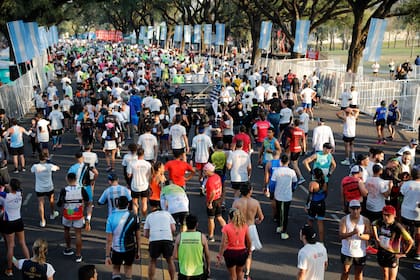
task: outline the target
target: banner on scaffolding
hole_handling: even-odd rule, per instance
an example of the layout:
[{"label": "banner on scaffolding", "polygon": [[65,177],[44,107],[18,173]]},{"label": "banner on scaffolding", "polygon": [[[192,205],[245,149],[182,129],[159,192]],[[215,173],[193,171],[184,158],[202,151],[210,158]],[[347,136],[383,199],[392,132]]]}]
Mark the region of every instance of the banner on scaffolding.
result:
[{"label": "banner on scaffolding", "polygon": [[270,48],[271,44],[271,38],[272,22],[270,21],[264,21],[261,23],[260,36],[259,45],[259,49],[262,49],[266,51],[268,51],[272,48]]},{"label": "banner on scaffolding", "polygon": [[293,52],[302,54],[306,53],[308,40],[309,38],[310,21],[308,20],[297,20],[296,23],[295,40],[293,50]]},{"label": "banner on scaffolding", "polygon": [[363,51],[363,60],[372,62],[379,61],[381,56],[382,46],[383,41],[386,28],[387,24],[387,20],[383,19],[372,18],[370,24],[365,48]]}]

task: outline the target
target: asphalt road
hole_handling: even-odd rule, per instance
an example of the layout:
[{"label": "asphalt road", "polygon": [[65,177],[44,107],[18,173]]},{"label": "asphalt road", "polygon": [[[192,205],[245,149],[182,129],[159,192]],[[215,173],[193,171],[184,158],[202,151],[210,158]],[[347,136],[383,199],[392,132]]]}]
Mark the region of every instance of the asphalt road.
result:
[{"label": "asphalt road", "polygon": [[[105,226],[107,209],[103,206],[95,206],[92,223],[92,231],[83,233],[83,247],[82,254],[84,259],[82,264],[75,263],[74,257],[62,256],[64,246],[63,229],[61,225],[61,216],[54,221],[47,220],[47,228],[40,228],[37,210],[37,201],[34,189],[34,175],[28,172],[10,175],[21,180],[25,195],[22,213],[25,224],[26,242],[30,248],[35,239],[42,237],[49,242],[48,260],[56,270],[55,279],[66,280],[72,280],[77,279],[77,271],[80,265],[90,263],[96,265],[99,275],[98,279],[111,279],[111,267],[104,265],[105,247]],[[305,184],[296,191],[291,206],[289,222],[289,230],[290,240],[281,240],[280,235],[275,233],[276,226],[272,221],[272,216],[269,201],[261,192],[263,185],[263,170],[256,167],[256,154],[253,154],[253,172],[250,180],[255,186],[254,197],[260,201],[265,215],[265,220],[257,227],[263,244],[263,249],[254,253],[251,275],[252,279],[295,279],[297,272],[297,252],[303,246],[299,240],[299,228],[306,222],[306,215],[303,208],[307,193]],[[329,265],[325,279],[338,279],[341,271],[340,252],[340,242],[338,238],[338,221],[342,216],[339,194],[339,189],[341,178],[348,174],[348,167],[340,166],[339,161],[343,160],[344,148],[341,139],[342,126],[336,118],[335,113],[338,109],[327,104],[323,104],[315,113],[315,117],[324,117],[335,132],[337,143],[337,149],[334,155],[338,164],[338,168],[330,180],[330,188],[327,200],[327,216],[325,220],[326,238],[326,245],[329,256]],[[70,165],[75,162],[73,155],[78,151],[78,145],[73,134],[67,133],[64,137],[64,143],[63,148],[55,152],[52,160],[62,168],[54,174],[55,192],[57,197],[61,188],[65,186],[65,175]],[[197,175],[187,185],[187,190],[190,200],[190,211],[199,216],[199,230],[207,233],[207,220],[205,209],[204,197],[199,196],[199,187]],[[375,134],[370,117],[361,116],[358,125],[356,145],[357,152],[367,152],[369,146],[376,146]],[[221,241],[220,226],[216,225],[216,243],[210,243],[211,255],[212,259],[211,274],[212,279],[229,279],[225,266],[216,267],[216,255]],[[100,174],[96,184],[94,198],[98,199],[103,190],[107,187],[104,155],[97,144],[94,151],[98,153],[100,160],[98,168]],[[147,279],[147,267],[148,263],[147,240],[143,237],[142,258],[134,264],[134,279]],[[410,138],[415,137],[414,133],[398,131],[396,140],[382,147],[386,152],[386,156],[393,154],[408,142]],[[412,269],[413,259],[402,259],[399,274],[399,279],[418,279],[420,273]],[[368,255],[368,260],[364,272],[365,279],[381,279],[381,271],[376,262],[376,256]],[[4,276],[3,272],[6,264],[4,242],[0,242],[0,279],[22,279],[16,269],[14,278]],[[163,269],[158,270],[156,279],[169,279],[164,260],[157,265]],[[25,147],[27,162],[27,171],[37,159],[31,157],[29,142]],[[227,199],[228,206],[233,200],[233,194],[228,186]],[[122,176],[121,160],[117,160],[117,173]],[[18,244],[14,253],[17,258],[22,257]],[[304,176],[308,179],[310,174],[304,172]],[[48,206],[46,213],[50,214]],[[311,128],[316,124],[312,122]],[[11,165],[8,170],[13,170]]]}]

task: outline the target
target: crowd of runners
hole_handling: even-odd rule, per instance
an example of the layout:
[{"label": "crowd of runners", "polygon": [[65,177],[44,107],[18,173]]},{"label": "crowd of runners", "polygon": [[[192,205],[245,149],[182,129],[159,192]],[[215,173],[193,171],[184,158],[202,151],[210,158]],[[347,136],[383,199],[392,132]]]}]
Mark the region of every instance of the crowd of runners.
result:
[{"label": "crowd of runners", "polygon": [[[279,73],[271,77],[266,69],[253,69],[248,61],[232,55],[182,54],[178,51],[155,48],[141,50],[125,45],[92,44],[88,45],[66,43],[59,46],[51,56],[57,75],[44,90],[35,85],[33,100],[37,113],[26,128],[0,110],[1,139],[0,160],[2,220],[0,226],[7,245],[7,276],[13,276],[13,265],[22,270],[25,279],[53,279],[54,267],[46,262],[47,242],[41,239],[34,241],[32,259],[26,244],[21,214],[22,194],[19,180],[9,176],[8,159],[13,161],[13,177],[27,169],[34,173],[40,228],[46,227],[48,214],[51,221],[62,215],[65,245],[63,255],[74,255],[76,263],[82,262],[82,230],[90,231],[94,204],[107,204],[105,263],[112,266],[112,279],[132,279],[132,264],[140,255],[140,238],[142,234],[149,239],[149,279],[154,279],[157,259],[162,256],[166,259],[171,279],[175,279],[176,271],[174,260],[178,259],[178,279],[204,279],[212,273],[208,242],[215,242],[216,220],[223,233],[216,264],[225,263],[230,279],[250,279],[252,252],[262,248],[256,225],[269,216],[276,224],[275,230],[284,241],[289,238],[288,228],[289,210],[294,192],[300,184],[309,191],[306,206],[308,221],[299,234],[304,245],[298,256],[298,279],[323,279],[328,260],[324,244],[325,235],[324,222],[329,181],[337,166],[334,156],[336,145],[333,132],[326,119],[314,118],[322,94],[318,91],[319,73]],[[367,253],[376,254],[385,279],[396,279],[400,258],[407,255],[420,261],[420,188],[420,166],[414,164],[418,139],[413,139],[385,161],[381,148],[371,148],[368,154],[356,154],[354,149],[357,122],[359,117],[357,88],[352,87],[341,94],[341,109],[336,115],[343,123],[342,139],[345,147],[345,158],[338,163],[349,167],[349,175],[341,179],[341,196],[344,215],[338,227],[341,243],[342,279],[347,279],[352,265],[357,279],[361,279]],[[67,186],[58,193],[54,188],[52,173],[59,170],[52,157],[63,145],[63,133],[73,132],[79,145],[73,164],[67,171]],[[395,139],[395,129],[401,116],[396,99],[390,104],[382,100],[373,118],[378,134],[378,144],[386,144]],[[200,184],[200,194],[205,197],[208,221],[208,233],[197,232],[197,216],[189,211],[188,183],[197,173]],[[214,84],[209,96],[210,103],[191,108],[191,98],[181,86],[187,82]],[[263,214],[259,201],[251,197],[254,188],[262,189],[271,202],[272,212]],[[25,164],[24,133],[30,138],[32,156],[39,158],[39,162],[30,167]],[[264,187],[254,186],[251,175],[253,166],[264,169]],[[95,181],[104,173],[110,186],[100,195],[95,193]],[[96,279],[95,267],[87,266],[81,269],[78,279]],[[14,256],[15,238],[21,247],[25,259],[17,260]],[[99,147],[105,156],[106,169],[97,169]],[[228,204],[225,191],[233,189],[234,201]],[[71,229],[75,231],[75,251],[71,244]],[[310,132],[308,124],[317,121],[317,126]],[[122,166],[116,166],[116,158],[122,158]],[[312,174],[305,178],[302,167]],[[228,221],[223,218],[223,211],[228,211]],[[45,210],[45,197],[49,206]]]}]

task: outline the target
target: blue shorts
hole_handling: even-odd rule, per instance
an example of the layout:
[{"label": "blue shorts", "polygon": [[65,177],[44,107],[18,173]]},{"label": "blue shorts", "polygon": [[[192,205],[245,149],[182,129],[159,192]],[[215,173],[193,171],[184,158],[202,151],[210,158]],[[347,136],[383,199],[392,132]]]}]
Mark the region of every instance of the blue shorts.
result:
[{"label": "blue shorts", "polygon": [[302,107],[305,108],[311,108],[312,107],[312,103],[302,103]]},{"label": "blue shorts", "polygon": [[88,186],[84,186],[85,189],[89,197],[89,202],[93,202],[93,195],[91,185],[86,185]]}]

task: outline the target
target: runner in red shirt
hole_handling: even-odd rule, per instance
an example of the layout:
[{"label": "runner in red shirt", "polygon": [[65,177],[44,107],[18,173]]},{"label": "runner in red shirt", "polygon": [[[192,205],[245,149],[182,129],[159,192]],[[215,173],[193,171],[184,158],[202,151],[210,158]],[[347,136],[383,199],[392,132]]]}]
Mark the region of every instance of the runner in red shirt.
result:
[{"label": "runner in red shirt", "polygon": [[222,216],[222,183],[221,179],[219,175],[215,173],[215,167],[212,163],[207,163],[203,169],[204,172],[207,177],[206,188],[206,200],[208,220],[208,238],[210,242],[215,242],[214,236],[215,224],[214,219],[216,218],[222,228],[223,228],[226,223]]},{"label": "runner in red shirt", "polygon": [[264,140],[267,136],[267,134],[268,128],[272,126],[270,122],[266,120],[266,114],[262,112],[261,114],[260,112],[260,120],[259,120],[254,124],[252,128],[254,131],[254,135],[256,136],[256,140],[257,146],[259,149],[264,141]]},{"label": "runner in red shirt", "polygon": [[299,179],[297,184],[301,184],[306,181],[302,175],[298,165],[298,160],[300,155],[302,151],[306,152],[306,138],[305,133],[303,129],[299,128],[300,120],[296,118],[293,123],[293,127],[288,131],[287,139],[287,143],[286,147],[288,147],[290,155],[292,166],[296,173]]},{"label": "runner in red shirt", "polygon": [[349,213],[349,202],[352,200],[357,200],[361,202],[363,201],[363,197],[367,196],[368,192],[362,180],[363,173],[363,169],[358,165],[354,165],[351,169],[351,175],[343,178],[341,182],[341,193],[344,210],[345,213]]},{"label": "runner in red shirt", "polygon": [[241,125],[239,133],[235,135],[232,141],[232,145],[230,149],[235,150],[236,142],[242,139],[243,145],[242,149],[247,153],[249,153],[251,149],[251,140],[250,136],[246,133],[246,126],[242,125]]},{"label": "runner in red shirt", "polygon": [[[193,176],[194,176],[195,172],[194,168],[189,164],[186,161],[186,156],[185,152],[180,152],[179,154],[177,153],[174,154],[175,158],[174,160],[168,161],[165,165],[165,171],[168,171],[168,176],[172,183],[184,188],[185,188],[186,184],[186,181],[190,180]],[[188,172],[187,174],[186,176],[186,172]]]}]

